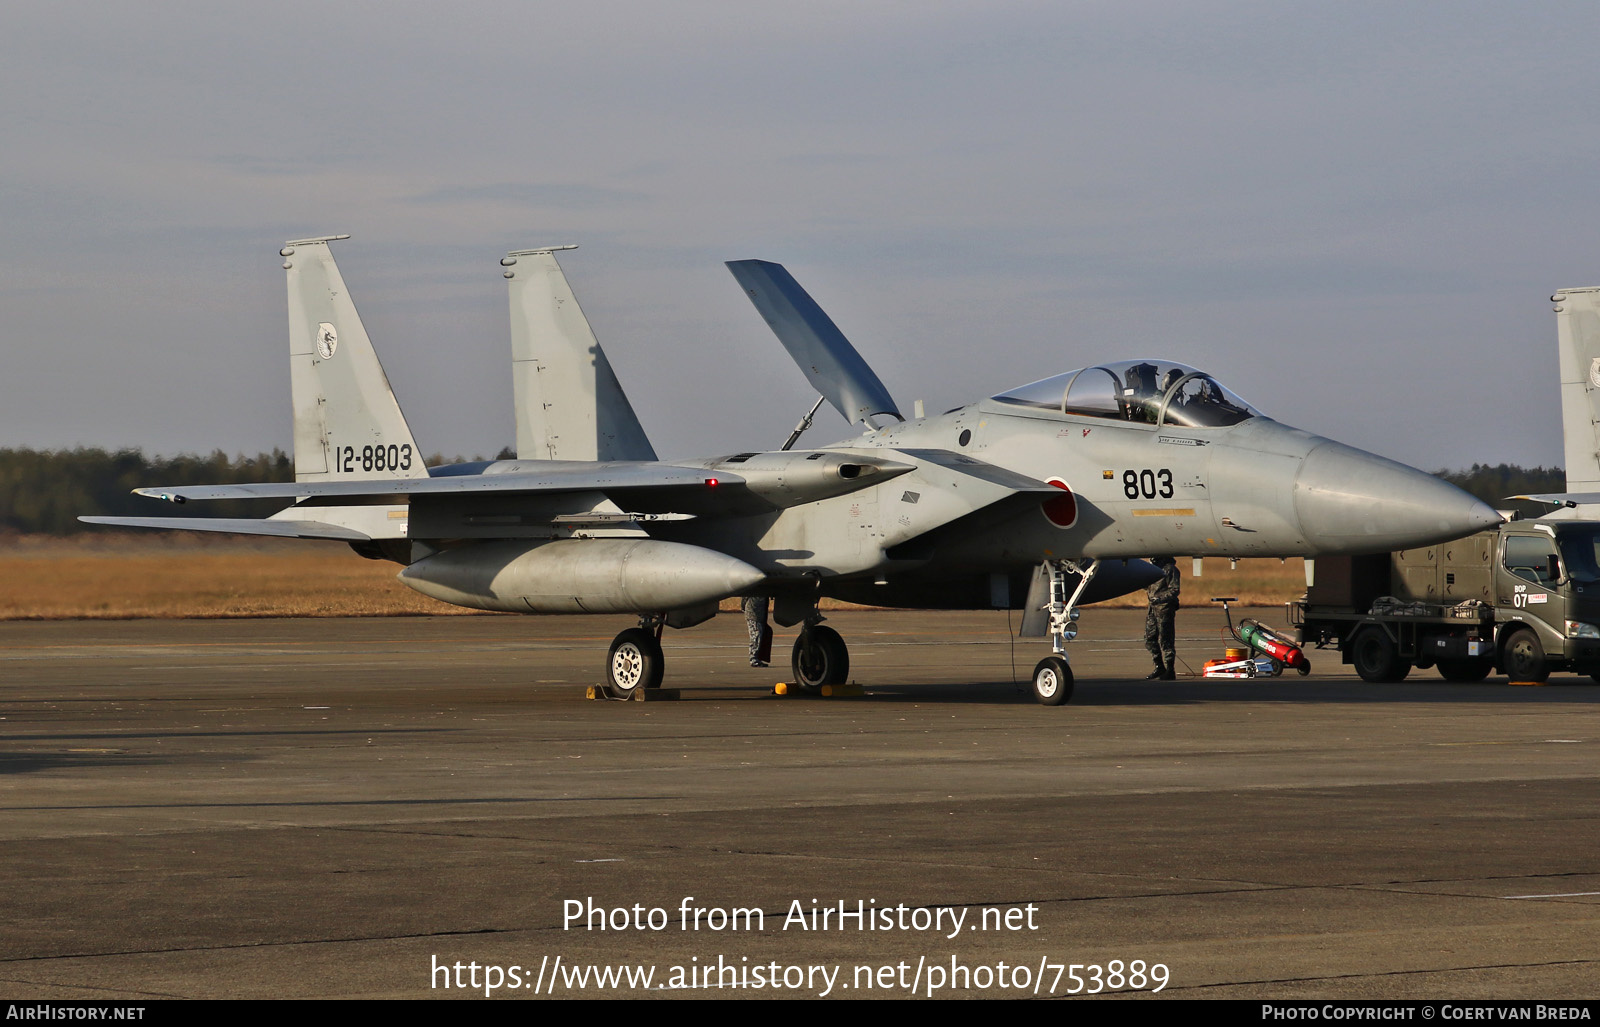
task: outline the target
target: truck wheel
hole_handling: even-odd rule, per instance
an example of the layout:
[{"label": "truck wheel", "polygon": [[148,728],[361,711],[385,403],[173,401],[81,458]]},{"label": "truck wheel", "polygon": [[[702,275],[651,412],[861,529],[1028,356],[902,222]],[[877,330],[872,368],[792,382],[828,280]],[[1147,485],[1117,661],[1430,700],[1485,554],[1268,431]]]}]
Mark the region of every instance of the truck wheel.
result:
[{"label": "truck wheel", "polygon": [[1412,667],[1410,661],[1402,659],[1395,644],[1384,631],[1377,628],[1368,628],[1357,635],[1352,644],[1352,661],[1359,676],[1364,680],[1371,683],[1396,682],[1403,680]]},{"label": "truck wheel", "polygon": [[1536,633],[1527,627],[1514,630],[1506,642],[1502,658],[1503,668],[1512,681],[1542,682],[1548,677],[1549,671],[1542,645]]},{"label": "truck wheel", "polygon": [[1479,658],[1440,658],[1437,663],[1441,676],[1447,681],[1459,683],[1472,683],[1482,681],[1493,669],[1491,660]]}]

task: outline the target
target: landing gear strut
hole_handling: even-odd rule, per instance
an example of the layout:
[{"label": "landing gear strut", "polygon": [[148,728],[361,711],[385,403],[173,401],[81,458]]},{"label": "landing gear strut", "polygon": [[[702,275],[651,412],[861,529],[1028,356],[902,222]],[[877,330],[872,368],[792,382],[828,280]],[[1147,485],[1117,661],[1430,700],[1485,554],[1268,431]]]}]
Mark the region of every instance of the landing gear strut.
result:
[{"label": "landing gear strut", "polygon": [[[1074,684],[1073,674],[1065,653],[1065,643],[1076,637],[1079,613],[1077,604],[1100,567],[1100,561],[1094,558],[1084,566],[1065,561],[1047,561],[1045,567],[1049,577],[1048,629],[1054,653],[1035,666],[1032,684],[1035,697],[1041,705],[1062,705],[1070,699]],[[1080,579],[1069,595],[1068,590],[1069,575],[1077,575]]]},{"label": "landing gear strut", "polygon": [[630,700],[640,688],[659,688],[664,677],[664,659],[659,640],[664,621],[660,617],[641,617],[640,626],[621,631],[611,644],[607,659],[607,684],[612,697]]}]

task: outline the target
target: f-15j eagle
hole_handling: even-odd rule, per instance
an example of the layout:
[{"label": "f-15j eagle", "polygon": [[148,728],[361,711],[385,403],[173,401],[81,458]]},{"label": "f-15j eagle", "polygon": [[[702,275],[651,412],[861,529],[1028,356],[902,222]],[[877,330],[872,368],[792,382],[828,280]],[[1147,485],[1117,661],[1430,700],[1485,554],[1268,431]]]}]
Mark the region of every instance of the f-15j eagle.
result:
[{"label": "f-15j eagle", "polygon": [[[1049,706],[1067,701],[1074,684],[1064,645],[1075,636],[1079,607],[1141,588],[1157,575],[1143,558],[1161,556],[1289,557],[1388,551],[1460,537],[1499,522],[1496,511],[1457,488],[1409,467],[1276,422],[1200,370],[1165,359],[1126,360],[1068,371],[932,416],[904,417],[886,388],[826,314],[780,265],[750,259],[727,266],[821,396],[780,450],[660,462],[572,293],[551,247],[513,252],[500,261],[510,294],[517,442],[516,459],[427,468],[329,250],[335,236],[291,241],[281,249],[288,287],[296,481],[292,483],[142,488],[137,493],[177,503],[230,498],[283,498],[293,504],[266,519],[91,517],[93,523],[327,539],[402,565],[401,582],[444,603],[518,613],[627,613],[640,620],[614,639],[605,665],[609,688],[618,697],[662,683],[662,628],[686,628],[709,619],[725,596],[768,594],[779,626],[801,625],[793,647],[792,674],[807,689],[847,680],[848,650],[817,609],[824,596],[875,605],[923,608],[1024,608],[1023,634],[1051,636],[1052,652],[1034,669],[1034,696]],[[807,450],[793,445],[825,400],[858,432],[844,441]]]}]

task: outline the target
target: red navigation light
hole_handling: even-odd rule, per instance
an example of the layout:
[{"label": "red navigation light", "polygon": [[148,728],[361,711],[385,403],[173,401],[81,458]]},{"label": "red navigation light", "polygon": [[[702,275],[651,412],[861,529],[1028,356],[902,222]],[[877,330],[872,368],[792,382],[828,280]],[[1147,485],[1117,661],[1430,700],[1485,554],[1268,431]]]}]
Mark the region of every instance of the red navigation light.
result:
[{"label": "red navigation light", "polygon": [[706,487],[717,487],[718,483],[718,479],[713,477],[704,479]]}]

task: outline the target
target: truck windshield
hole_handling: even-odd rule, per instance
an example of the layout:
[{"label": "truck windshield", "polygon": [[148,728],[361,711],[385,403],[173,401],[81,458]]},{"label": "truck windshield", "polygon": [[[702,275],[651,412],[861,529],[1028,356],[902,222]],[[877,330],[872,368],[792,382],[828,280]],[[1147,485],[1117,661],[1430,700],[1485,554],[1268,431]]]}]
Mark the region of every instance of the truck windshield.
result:
[{"label": "truck windshield", "polygon": [[1504,566],[1514,575],[1542,586],[1552,585],[1557,578],[1558,572],[1554,540],[1547,535],[1511,535],[1506,538],[1503,558]]},{"label": "truck windshield", "polygon": [[1583,583],[1600,582],[1600,530],[1571,530],[1558,532],[1558,542],[1565,573],[1572,580]]}]

